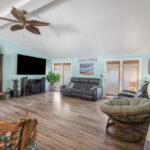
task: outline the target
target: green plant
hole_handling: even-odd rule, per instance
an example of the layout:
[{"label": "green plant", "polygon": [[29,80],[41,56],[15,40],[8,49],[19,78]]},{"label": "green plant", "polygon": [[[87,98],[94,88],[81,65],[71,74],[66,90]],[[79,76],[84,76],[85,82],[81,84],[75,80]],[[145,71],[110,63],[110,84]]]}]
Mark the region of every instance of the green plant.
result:
[{"label": "green plant", "polygon": [[50,83],[55,83],[60,81],[61,76],[58,74],[56,74],[50,71],[50,73],[49,71],[46,77],[47,81]]}]

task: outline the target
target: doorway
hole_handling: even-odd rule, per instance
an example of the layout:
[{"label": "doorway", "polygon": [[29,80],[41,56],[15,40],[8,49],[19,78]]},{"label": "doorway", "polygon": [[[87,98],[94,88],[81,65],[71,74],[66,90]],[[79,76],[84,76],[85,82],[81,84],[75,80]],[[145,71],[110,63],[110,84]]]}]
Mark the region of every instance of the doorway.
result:
[{"label": "doorway", "polygon": [[105,82],[105,86],[106,96],[115,96],[122,90],[129,90],[136,91],[138,88],[140,76],[140,61],[138,60],[120,60],[118,61],[107,61],[106,64],[106,71]]},{"label": "doorway", "polygon": [[123,61],[123,75],[122,86],[122,90],[129,89],[127,90],[137,91],[138,87],[139,77],[139,62],[138,60],[135,60],[131,61]]},{"label": "doorway", "polygon": [[107,75],[106,80],[107,78],[106,83],[106,95],[109,96],[113,96],[117,95],[118,91],[119,93],[120,78],[120,62],[118,61],[109,61],[111,62],[107,62],[106,71],[106,77]]},{"label": "doorway", "polygon": [[69,84],[70,80],[72,76],[72,64],[69,62],[64,63],[66,62],[62,63],[54,63],[53,65],[53,69],[54,73],[59,74],[60,74],[61,78],[61,79],[57,84],[56,82],[55,87],[58,91],[59,90],[61,85],[65,85]]}]

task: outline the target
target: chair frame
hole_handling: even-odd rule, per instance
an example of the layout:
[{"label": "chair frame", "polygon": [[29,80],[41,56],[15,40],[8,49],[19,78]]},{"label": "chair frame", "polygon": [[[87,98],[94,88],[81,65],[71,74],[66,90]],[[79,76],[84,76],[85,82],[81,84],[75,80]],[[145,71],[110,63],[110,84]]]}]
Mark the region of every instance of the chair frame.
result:
[{"label": "chair frame", "polygon": [[[0,133],[2,134],[8,132],[14,133],[12,135],[12,140],[13,146],[11,146],[11,150],[16,150],[16,147],[18,147],[18,150],[24,150],[35,141],[36,141],[37,137],[37,131],[36,127],[38,122],[37,121],[36,119],[28,119],[28,113],[26,112],[23,119],[20,120],[16,123],[9,123],[5,121],[0,121]],[[18,143],[17,133],[20,128],[22,128],[20,140]]]},{"label": "chair frame", "polygon": [[[141,140],[143,136],[143,132],[137,127],[138,125],[145,122],[149,119],[150,119],[150,115],[144,118],[141,117],[141,120],[140,120],[136,122],[133,121],[129,118],[132,116],[138,116],[143,115],[150,114],[150,111],[144,112],[134,113],[130,113],[126,114],[128,113],[123,114],[117,113],[110,113],[106,112],[102,111],[109,116],[106,127],[106,132],[111,136],[112,136],[117,139],[125,142],[133,143],[137,142]],[[119,132],[120,129],[125,129],[129,133],[127,137],[125,136],[124,132],[120,133]],[[120,119],[116,119],[116,117],[119,118],[117,117],[121,117],[126,121],[124,121]]]}]

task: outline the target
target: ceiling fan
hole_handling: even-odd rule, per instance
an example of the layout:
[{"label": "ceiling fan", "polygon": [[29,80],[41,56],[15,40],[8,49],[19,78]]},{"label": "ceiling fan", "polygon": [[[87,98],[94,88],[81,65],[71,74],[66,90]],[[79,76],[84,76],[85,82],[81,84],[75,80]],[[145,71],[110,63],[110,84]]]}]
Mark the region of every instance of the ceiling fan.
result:
[{"label": "ceiling fan", "polygon": [[11,11],[11,14],[17,19],[15,20],[2,17],[0,17],[1,21],[2,20],[13,22],[18,24],[13,25],[10,29],[12,31],[16,31],[20,30],[25,29],[32,33],[40,35],[41,34],[39,29],[35,26],[46,26],[50,25],[50,23],[38,21],[36,20],[27,20],[27,18],[25,16],[28,12],[24,10],[19,10],[14,7],[13,7]]}]

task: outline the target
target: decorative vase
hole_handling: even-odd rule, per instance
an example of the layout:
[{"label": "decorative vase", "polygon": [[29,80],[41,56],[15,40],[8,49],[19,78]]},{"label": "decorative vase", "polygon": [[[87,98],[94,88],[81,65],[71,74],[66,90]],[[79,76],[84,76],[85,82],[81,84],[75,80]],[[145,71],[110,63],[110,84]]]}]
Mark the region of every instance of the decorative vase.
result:
[{"label": "decorative vase", "polygon": [[51,91],[55,91],[55,83],[50,83],[50,89]]}]

